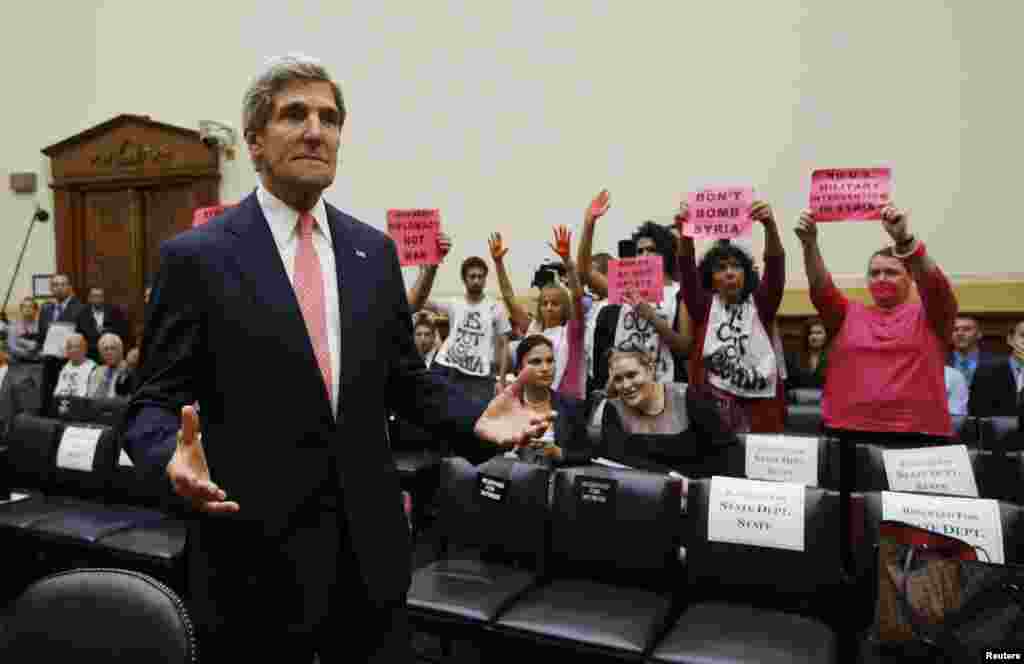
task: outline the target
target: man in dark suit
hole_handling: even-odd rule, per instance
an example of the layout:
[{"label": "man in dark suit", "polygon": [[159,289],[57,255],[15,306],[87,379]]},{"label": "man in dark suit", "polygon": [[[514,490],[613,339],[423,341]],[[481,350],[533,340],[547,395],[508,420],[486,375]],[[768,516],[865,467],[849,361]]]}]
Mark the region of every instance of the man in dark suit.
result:
[{"label": "man in dark suit", "polygon": [[1024,319],[1012,327],[1006,338],[1012,353],[1000,361],[980,366],[970,387],[968,410],[969,414],[981,417],[1020,415],[1024,406]]},{"label": "man in dark suit", "polygon": [[946,365],[959,370],[966,380],[968,387],[972,384],[976,373],[980,367],[999,364],[1005,357],[980,349],[981,332],[977,319],[967,314],[958,314],[954,322],[952,341],[953,348],[947,357]]},{"label": "man in dark suit", "polygon": [[6,348],[0,345],[0,441],[5,439],[14,416],[21,412],[32,411],[38,408],[40,400],[40,387],[36,380],[29,372],[9,363],[9,355]]},{"label": "man in dark suit", "polygon": [[388,237],[324,202],[320,194],[333,181],[345,111],[340,90],[320,64],[304,55],[272,59],[248,89],[243,102],[244,135],[261,182],[256,192],[220,217],[165,242],[142,343],[139,383],[122,425],[125,448],[141,471],[161,475],[192,508],[185,554],[191,607],[199,627],[204,659],[310,662],[315,651],[322,661],[412,662],[404,602],[410,579],[410,543],[384,417],[390,410],[448,440],[461,454],[484,458],[495,454],[494,443],[508,447],[539,435],[544,424],[517,402],[521,380],[487,406],[464,397],[427,372],[413,342],[412,325],[395,246]]},{"label": "man in dark suit", "polygon": [[87,356],[97,363],[101,361],[98,344],[101,336],[108,332],[115,334],[124,342],[130,339],[130,332],[127,318],[121,309],[111,304],[106,303],[104,289],[93,286],[89,292],[87,305],[83,307],[76,319],[76,329],[86,338],[88,346]]},{"label": "man in dark suit", "polygon": [[80,312],[84,306],[73,293],[68,276],[64,274],[54,274],[51,279],[51,293],[56,301],[44,304],[39,314],[39,331],[41,339],[45,342],[46,335],[50,325],[55,322],[75,323]]}]

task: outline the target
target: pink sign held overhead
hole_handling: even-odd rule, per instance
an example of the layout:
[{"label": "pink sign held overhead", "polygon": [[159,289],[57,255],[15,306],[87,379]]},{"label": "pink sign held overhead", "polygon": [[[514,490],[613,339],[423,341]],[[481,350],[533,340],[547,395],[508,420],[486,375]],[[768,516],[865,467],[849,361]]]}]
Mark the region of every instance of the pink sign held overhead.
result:
[{"label": "pink sign held overhead", "polygon": [[663,300],[664,282],[663,258],[659,255],[648,255],[634,258],[614,259],[608,261],[608,301],[612,304],[624,304],[623,295],[632,290],[647,303],[659,303]]},{"label": "pink sign held overhead", "polygon": [[689,218],[684,225],[683,232],[687,237],[707,239],[729,239],[750,234],[752,226],[750,212],[754,199],[754,189],[749,187],[711,187],[688,193]]},{"label": "pink sign held overhead", "polygon": [[861,169],[822,169],[813,171],[810,196],[810,208],[816,221],[822,222],[846,220],[877,220],[881,218],[881,209],[891,201],[891,168],[863,168]]},{"label": "pink sign held overhead", "polygon": [[438,235],[440,231],[440,213],[438,209],[392,209],[387,211],[387,225],[388,233],[395,241],[399,252],[400,266],[435,265],[440,263],[440,251],[438,245]]},{"label": "pink sign held overhead", "polygon": [[237,204],[223,204],[214,206],[196,208],[193,214],[192,227],[194,228],[203,225],[212,219],[229,209]]}]

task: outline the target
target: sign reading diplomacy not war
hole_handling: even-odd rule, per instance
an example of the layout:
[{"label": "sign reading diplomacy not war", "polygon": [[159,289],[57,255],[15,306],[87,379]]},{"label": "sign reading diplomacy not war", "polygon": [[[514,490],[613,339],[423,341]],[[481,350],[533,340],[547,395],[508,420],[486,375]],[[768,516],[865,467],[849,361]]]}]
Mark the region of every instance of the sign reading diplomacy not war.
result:
[{"label": "sign reading diplomacy not war", "polygon": [[400,266],[435,265],[440,263],[440,251],[438,245],[438,237],[440,230],[440,213],[438,209],[390,209],[387,213],[387,224],[388,234],[395,240],[399,254]]},{"label": "sign reading diplomacy not war", "polygon": [[863,220],[877,220],[881,218],[881,209],[891,201],[891,168],[862,168],[860,169],[821,169],[813,171],[811,180],[810,209],[816,221]]}]

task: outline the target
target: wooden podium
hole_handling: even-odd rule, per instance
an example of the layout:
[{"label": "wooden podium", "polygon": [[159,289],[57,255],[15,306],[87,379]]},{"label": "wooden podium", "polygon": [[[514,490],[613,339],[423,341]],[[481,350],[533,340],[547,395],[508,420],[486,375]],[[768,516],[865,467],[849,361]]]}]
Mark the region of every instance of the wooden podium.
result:
[{"label": "wooden podium", "polygon": [[[139,331],[143,323],[143,286],[159,272],[159,244],[190,227],[193,209],[219,203],[219,152],[201,142],[198,131],[152,121],[148,116],[121,115],[41,150],[50,159],[55,201],[54,220],[57,271],[68,274],[79,298],[85,301],[90,287],[103,287],[107,301],[120,307],[128,316],[131,331]],[[140,339],[125,339],[125,352]]]}]

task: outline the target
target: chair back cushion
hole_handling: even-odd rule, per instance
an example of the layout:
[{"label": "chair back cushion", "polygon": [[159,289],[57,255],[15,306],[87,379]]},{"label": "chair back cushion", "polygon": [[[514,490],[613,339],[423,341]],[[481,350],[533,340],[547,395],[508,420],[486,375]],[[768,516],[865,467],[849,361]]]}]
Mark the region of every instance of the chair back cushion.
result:
[{"label": "chair back cushion", "polygon": [[54,484],[56,447],[64,424],[57,420],[21,413],[14,418],[7,440],[8,450],[8,468],[10,475],[9,485],[13,488],[20,488],[50,491]]},{"label": "chair back cushion", "polygon": [[[115,432],[109,427],[93,424],[67,423],[63,428],[57,442],[57,449],[54,459],[54,479],[53,490],[56,494],[86,498],[102,498],[111,479],[116,458],[117,444]],[[74,466],[77,464],[67,462],[62,466],[62,449],[69,445],[82,444],[87,441],[91,443],[92,437],[98,435],[89,468]],[[84,463],[86,459],[82,458],[74,460]]]},{"label": "chair back cushion", "polygon": [[665,577],[676,569],[680,537],[681,481],[662,473],[589,466],[558,470],[555,477],[552,528],[551,568],[553,574],[583,577],[636,586],[670,587],[673,580]]},{"label": "chair back cushion", "polygon": [[495,458],[476,467],[463,458],[451,457],[443,460],[441,473],[442,505],[441,517],[443,532],[449,543],[483,549],[487,553],[522,561],[532,565],[539,565],[546,547],[548,526],[548,496],[551,471],[547,467],[501,457]]},{"label": "chair back cushion", "polygon": [[837,587],[840,581],[839,520],[838,494],[821,488],[805,487],[805,522],[804,551],[799,551],[708,540],[708,523],[711,480],[699,480],[690,483],[688,503],[688,518],[692,531],[686,556],[689,582],[701,593],[712,593],[717,597],[743,596],[771,598],[777,596],[814,597]]},{"label": "chair back cushion", "polygon": [[34,582],[14,603],[6,632],[0,633],[0,650],[10,662],[44,662],[77,661],[113,664],[145,662],[149,664],[184,664],[196,661],[197,650],[193,626],[181,599],[167,587],[144,574],[123,570],[96,568],[72,570],[55,574]]}]

